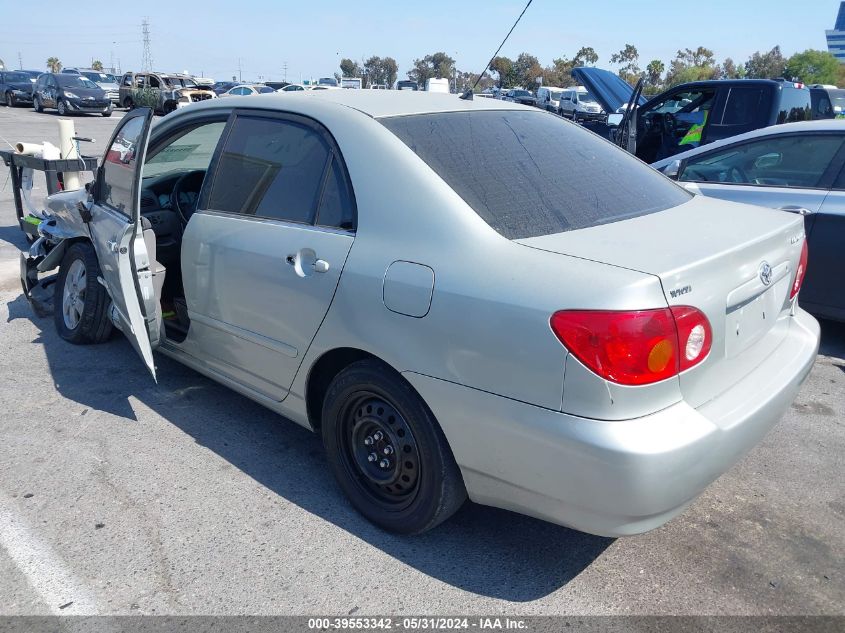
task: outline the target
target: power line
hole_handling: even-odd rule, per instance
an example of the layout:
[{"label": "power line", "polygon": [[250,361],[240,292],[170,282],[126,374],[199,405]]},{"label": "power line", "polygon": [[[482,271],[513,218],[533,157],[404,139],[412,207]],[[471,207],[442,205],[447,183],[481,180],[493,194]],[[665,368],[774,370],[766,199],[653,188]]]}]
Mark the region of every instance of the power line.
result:
[{"label": "power line", "polygon": [[142,69],[146,71],[151,71],[153,66],[150,39],[149,22],[148,18],[145,18],[142,23],[143,48],[142,59]]}]

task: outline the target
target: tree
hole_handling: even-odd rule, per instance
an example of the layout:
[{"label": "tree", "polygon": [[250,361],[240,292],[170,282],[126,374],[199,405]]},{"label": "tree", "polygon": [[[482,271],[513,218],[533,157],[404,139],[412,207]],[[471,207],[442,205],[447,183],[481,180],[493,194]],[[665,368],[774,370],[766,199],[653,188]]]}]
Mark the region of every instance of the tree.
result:
[{"label": "tree", "polygon": [[745,69],[743,65],[737,66],[736,65],[732,58],[728,57],[724,61],[721,66],[720,74],[720,78],[725,79],[740,79],[745,77]]},{"label": "tree", "polygon": [[514,69],[514,64],[512,60],[506,57],[495,57],[490,64],[490,69],[497,74],[496,86],[500,88],[510,87],[514,85],[516,81]]},{"label": "tree", "polygon": [[376,56],[372,56],[363,63],[363,70],[370,84],[380,84],[392,89],[393,85],[396,81],[398,71],[398,67],[395,59],[388,57],[383,58]]},{"label": "tree", "polygon": [[543,70],[536,57],[527,53],[523,52],[518,57],[513,65],[513,73],[517,84],[529,90],[533,90],[536,85],[537,78],[542,76]]},{"label": "tree", "polygon": [[103,64],[100,60],[96,60],[92,62],[91,68],[96,71],[102,72],[103,70]]},{"label": "tree", "polygon": [[599,57],[592,47],[581,47],[572,60],[572,67],[589,66],[593,65],[598,61]]},{"label": "tree", "polygon": [[357,62],[347,58],[342,58],[340,64],[340,68],[342,77],[360,77],[362,73],[361,68]]},{"label": "tree", "polygon": [[670,62],[670,67],[667,73],[665,83],[667,87],[689,82],[716,79],[720,74],[720,69],[711,50],[700,46],[696,50],[686,48],[677,52],[675,59]]},{"label": "tree", "polygon": [[637,48],[631,44],[626,44],[624,48],[617,53],[613,54],[610,59],[611,63],[620,65],[618,75],[629,83],[634,84],[641,77],[641,71],[637,63],[639,58],[639,54]]},{"label": "tree", "polygon": [[768,79],[783,77],[785,73],[786,63],[779,46],[777,46],[765,53],[755,52],[745,63],[746,76],[749,78]]},{"label": "tree", "polygon": [[62,64],[57,57],[49,57],[46,62],[46,65],[50,72],[56,73],[60,72],[62,68]]},{"label": "tree", "polygon": [[442,78],[451,79],[453,75],[455,60],[443,52],[437,52],[426,56],[421,59],[415,59],[413,63],[413,67],[407,74],[409,79],[416,81],[420,87],[424,86],[428,78]]},{"label": "tree", "polygon": [[796,53],[788,60],[785,70],[785,78],[798,80],[808,84],[830,84],[837,85],[839,62],[830,52],[809,49],[800,53]]},{"label": "tree", "polygon": [[659,90],[662,85],[662,75],[665,69],[664,63],[660,60],[654,59],[647,64],[645,78],[647,87],[651,89],[650,92],[659,92]]}]

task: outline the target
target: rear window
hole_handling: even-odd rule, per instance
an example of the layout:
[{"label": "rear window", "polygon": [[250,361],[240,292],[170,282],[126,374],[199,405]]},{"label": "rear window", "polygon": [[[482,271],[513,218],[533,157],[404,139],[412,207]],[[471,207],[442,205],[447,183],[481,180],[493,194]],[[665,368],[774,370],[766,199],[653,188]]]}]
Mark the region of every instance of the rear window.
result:
[{"label": "rear window", "polygon": [[797,122],[811,119],[811,108],[810,91],[807,89],[800,89],[784,86],[781,91],[781,96],[780,109],[777,121],[778,124],[782,123]]},{"label": "rear window", "polygon": [[541,112],[503,111],[496,110],[429,114],[384,118],[379,120],[424,161],[495,230],[508,239],[522,239],[590,227],[661,211],[688,201],[691,194],[632,156],[596,135],[553,115]]}]

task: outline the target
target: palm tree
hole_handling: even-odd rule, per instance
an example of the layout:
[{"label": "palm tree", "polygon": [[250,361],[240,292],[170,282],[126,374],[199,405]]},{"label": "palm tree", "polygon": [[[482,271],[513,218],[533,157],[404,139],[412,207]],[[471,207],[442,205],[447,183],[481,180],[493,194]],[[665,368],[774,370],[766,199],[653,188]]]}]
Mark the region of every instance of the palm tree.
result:
[{"label": "palm tree", "polygon": [[49,57],[46,62],[47,67],[49,68],[50,72],[56,73],[60,72],[62,68],[62,64],[57,57]]},{"label": "palm tree", "polygon": [[91,68],[96,71],[102,71],[103,69],[103,65],[101,61],[99,60],[95,60],[92,64]]}]

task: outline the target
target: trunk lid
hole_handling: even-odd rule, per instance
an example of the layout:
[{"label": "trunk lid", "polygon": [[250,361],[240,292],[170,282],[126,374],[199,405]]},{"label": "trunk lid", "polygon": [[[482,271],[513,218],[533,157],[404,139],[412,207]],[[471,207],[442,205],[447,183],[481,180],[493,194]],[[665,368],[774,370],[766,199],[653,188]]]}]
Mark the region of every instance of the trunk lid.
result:
[{"label": "trunk lid", "polygon": [[[636,218],[579,230],[516,241],[526,246],[601,262],[654,275],[660,278],[667,305],[690,305],[706,313],[713,331],[712,349],[706,359],[679,376],[682,395],[691,406],[698,407],[722,393],[762,362],[782,341],[789,325],[789,293],[801,251],[804,234],[802,219],[788,213],[697,196],[681,206]],[[760,274],[767,263],[769,274]]]},{"label": "trunk lid", "polygon": [[[591,67],[576,67],[571,72],[571,76],[580,84],[586,87],[598,100],[605,113],[609,114],[617,112],[621,108],[625,108],[630,100],[633,93],[633,88],[616,74],[603,69]],[[644,104],[647,100],[641,96],[638,105]]]}]

